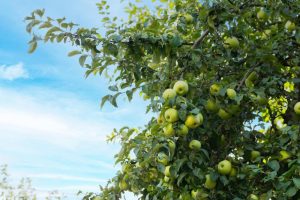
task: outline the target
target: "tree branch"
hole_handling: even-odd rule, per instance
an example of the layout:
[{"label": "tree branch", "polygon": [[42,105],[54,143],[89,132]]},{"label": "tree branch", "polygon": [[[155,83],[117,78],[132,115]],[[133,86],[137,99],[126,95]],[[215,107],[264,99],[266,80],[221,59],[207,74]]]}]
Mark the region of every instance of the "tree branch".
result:
[{"label": "tree branch", "polygon": [[257,66],[261,64],[261,62],[258,62],[258,63],[250,68],[244,76],[243,78],[239,83],[237,87],[237,91],[239,91],[245,81],[250,74],[252,71],[253,73],[253,71]]},{"label": "tree branch", "polygon": [[192,49],[194,49],[198,47],[198,46],[204,39],[208,34],[209,32],[208,28],[207,30],[205,30],[202,34],[195,42],[192,47]]}]

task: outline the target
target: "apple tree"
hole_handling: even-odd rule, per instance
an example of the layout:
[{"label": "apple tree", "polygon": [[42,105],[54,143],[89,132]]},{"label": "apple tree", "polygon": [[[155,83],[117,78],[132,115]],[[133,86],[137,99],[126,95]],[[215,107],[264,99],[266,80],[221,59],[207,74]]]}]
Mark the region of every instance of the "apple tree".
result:
[{"label": "apple tree", "polygon": [[151,6],[147,6],[138,1],[129,3],[126,9],[128,20],[124,21],[110,15],[108,3],[103,0],[97,4],[102,18],[102,28],[83,28],[73,23],[67,22],[65,18],[55,19],[44,17],[44,10],[36,10],[26,18],[28,32],[32,35],[29,52],[33,52],[40,41],[71,43],[76,49],[70,52],[69,56],[79,55],[79,64],[86,69],[86,77],[91,74],[108,76],[111,84],[108,88],[111,93],[103,97],[101,106],[108,102],[117,107],[118,97],[126,96],[130,102],[135,92],[140,92],[149,103],[146,112],[156,113],[157,117],[150,120],[143,129],[125,127],[114,131],[109,137],[110,141],[118,140],[123,147],[114,159],[123,167],[101,190],[100,194],[87,194],[84,199],[113,200],[121,199],[125,191],[130,191],[143,200],[158,199],[174,200],[207,199],[250,200],[287,199],[300,199],[300,68],[300,0],[217,0],[213,1],[185,0],[152,0]]}]

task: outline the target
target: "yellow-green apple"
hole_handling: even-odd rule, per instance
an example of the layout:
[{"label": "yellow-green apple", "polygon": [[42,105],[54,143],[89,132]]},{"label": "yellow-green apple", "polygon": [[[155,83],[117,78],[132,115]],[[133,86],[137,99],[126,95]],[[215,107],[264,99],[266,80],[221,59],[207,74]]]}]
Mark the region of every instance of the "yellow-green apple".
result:
[{"label": "yellow-green apple", "polygon": [[165,100],[169,100],[175,98],[176,94],[176,91],[173,89],[166,89],[163,93],[163,97]]},{"label": "yellow-green apple", "polygon": [[163,131],[165,136],[170,137],[175,135],[175,129],[174,129],[172,124],[170,123],[166,125],[163,129]]},{"label": "yellow-green apple", "polygon": [[124,179],[120,181],[119,183],[119,187],[121,190],[125,190],[129,187],[128,186],[125,180]]},{"label": "yellow-green apple", "polygon": [[223,175],[227,175],[230,174],[232,167],[232,166],[231,162],[227,160],[222,160],[224,161],[219,162],[218,167],[218,172]]},{"label": "yellow-green apple", "polygon": [[233,177],[236,176],[237,172],[237,171],[233,166],[230,172],[229,176]]},{"label": "yellow-green apple", "polygon": [[183,95],[187,93],[189,88],[188,85],[188,83],[184,81],[178,81],[174,84],[173,88],[176,92],[178,95]]},{"label": "yellow-green apple", "polygon": [[238,48],[239,46],[239,42],[237,38],[235,37],[228,37],[224,42],[224,47],[227,48]]},{"label": "yellow-green apple", "polygon": [[252,81],[256,80],[258,77],[258,75],[256,71],[252,71],[254,72],[251,72],[249,76],[246,78]]},{"label": "yellow-green apple", "polygon": [[214,84],[210,86],[210,94],[213,95],[218,95],[220,90],[220,86],[218,84]]},{"label": "yellow-green apple", "polygon": [[170,178],[168,176],[164,176],[164,182],[167,182],[165,183],[169,182]]},{"label": "yellow-green apple", "polygon": [[288,152],[284,150],[282,150],[278,153],[280,154],[279,161],[282,161],[287,159],[291,157],[291,154]]},{"label": "yellow-green apple", "polygon": [[266,12],[262,9],[260,9],[257,13],[257,17],[258,19],[263,21],[267,19],[268,16],[267,16]]},{"label": "yellow-green apple", "polygon": [[160,113],[157,119],[157,123],[159,124],[163,124],[165,120],[164,121],[164,116],[161,114]]},{"label": "yellow-green apple", "polygon": [[218,115],[220,118],[225,120],[230,118],[231,116],[231,114],[226,111],[225,110],[221,108],[220,110],[219,108]]},{"label": "yellow-green apple", "polygon": [[300,102],[297,102],[294,106],[294,110],[297,115],[300,115]]},{"label": "yellow-green apple", "polygon": [[219,109],[219,105],[215,102],[216,101],[212,99],[208,99],[205,105],[206,110],[210,112],[217,112]]},{"label": "yellow-green apple", "polygon": [[168,162],[168,157],[165,153],[161,152],[157,155],[157,160],[158,162],[164,164],[162,165],[167,165],[169,161]]},{"label": "yellow-green apple", "polygon": [[294,25],[296,24],[290,21],[287,21],[285,25],[285,29],[290,32],[293,32],[291,31],[295,30],[296,26]]},{"label": "yellow-green apple", "polygon": [[185,126],[186,126],[191,129],[198,128],[196,127],[200,126],[200,121],[198,117],[194,115],[188,115],[185,121]]},{"label": "yellow-green apple", "polygon": [[259,200],[258,196],[254,194],[250,194],[249,196],[249,200]]},{"label": "yellow-green apple", "polygon": [[172,176],[171,175],[170,170],[170,166],[166,166],[164,171],[164,175],[168,177]]},{"label": "yellow-green apple", "polygon": [[189,148],[195,150],[199,150],[201,147],[201,142],[197,140],[192,140],[189,144]]},{"label": "yellow-green apple", "polygon": [[271,34],[271,30],[269,29],[265,30],[264,30],[261,36],[261,39],[267,39]]},{"label": "yellow-green apple", "polygon": [[196,200],[198,200],[200,197],[200,193],[202,193],[198,190],[192,190],[191,193],[192,198]]},{"label": "yellow-green apple", "polygon": [[211,189],[215,188],[216,184],[216,181],[212,180],[211,176],[209,175],[211,174],[207,174],[206,176],[206,180],[204,186],[206,187],[204,188]]},{"label": "yellow-green apple", "polygon": [[193,17],[189,14],[185,14],[184,17],[185,17],[185,21],[189,24],[193,21]]},{"label": "yellow-green apple", "polygon": [[268,103],[268,102],[267,98],[259,95],[257,95],[256,98],[257,103],[260,105],[264,105]]},{"label": "yellow-green apple", "polygon": [[236,95],[236,91],[234,89],[228,88],[226,91],[228,97],[233,100],[234,98],[235,100]]},{"label": "yellow-green apple", "polygon": [[257,157],[261,156],[261,153],[259,151],[253,150],[251,152],[251,159],[252,161],[256,159]]},{"label": "yellow-green apple", "polygon": [[173,108],[170,108],[166,110],[164,114],[165,119],[166,121],[171,123],[174,122],[175,122],[179,119],[178,112],[177,110]]},{"label": "yellow-green apple", "polygon": [[188,134],[189,130],[187,126],[183,124],[182,123],[179,127],[179,130],[177,132],[179,135],[184,136]]}]

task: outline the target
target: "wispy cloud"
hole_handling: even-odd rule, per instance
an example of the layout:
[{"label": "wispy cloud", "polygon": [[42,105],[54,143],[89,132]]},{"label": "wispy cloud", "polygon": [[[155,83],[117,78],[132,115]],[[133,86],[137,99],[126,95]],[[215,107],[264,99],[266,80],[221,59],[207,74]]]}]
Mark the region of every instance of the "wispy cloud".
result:
[{"label": "wispy cloud", "polygon": [[23,63],[17,63],[19,64],[11,65],[7,65],[9,66],[3,65],[1,65],[0,68],[0,79],[11,80],[13,80],[21,78],[28,78],[28,73],[25,69]]}]

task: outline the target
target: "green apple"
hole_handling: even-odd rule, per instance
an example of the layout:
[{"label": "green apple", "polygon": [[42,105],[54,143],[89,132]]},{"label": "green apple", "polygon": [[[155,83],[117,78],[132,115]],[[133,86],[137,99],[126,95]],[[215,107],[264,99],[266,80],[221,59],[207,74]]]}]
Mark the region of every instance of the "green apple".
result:
[{"label": "green apple", "polygon": [[218,115],[221,119],[226,120],[230,118],[231,118],[231,114],[227,112],[223,109],[221,108],[220,110],[219,108]]},{"label": "green apple", "polygon": [[297,115],[300,115],[300,102],[297,102],[294,106],[294,110]]},{"label": "green apple", "polygon": [[227,113],[234,114],[235,114],[239,112],[240,110],[240,109],[239,105],[230,105],[225,109],[229,112]]},{"label": "green apple", "polygon": [[181,124],[177,133],[182,136],[184,136],[188,134],[189,130],[187,126],[183,124]]},{"label": "green apple", "polygon": [[168,157],[165,153],[161,152],[157,155],[157,160],[158,162],[164,164],[162,165],[167,165],[169,161],[168,162]]},{"label": "green apple", "polygon": [[204,116],[200,113],[199,112],[196,116],[197,120],[199,121],[199,125],[202,125],[204,120],[203,117]]},{"label": "green apple", "polygon": [[266,105],[268,102],[267,98],[263,97],[264,96],[257,95],[256,98],[256,102],[260,105]]},{"label": "green apple", "polygon": [[206,176],[206,180],[204,186],[206,187],[204,188],[211,189],[215,188],[216,184],[216,181],[213,181],[210,175],[211,174],[207,174]]},{"label": "green apple", "polygon": [[264,31],[263,32],[261,36],[261,39],[266,39],[271,35],[271,31],[272,30],[268,29]]},{"label": "green apple", "polygon": [[236,95],[236,91],[234,89],[228,88],[226,91],[228,97],[233,100],[234,98],[235,100]]},{"label": "green apple", "polygon": [[184,17],[186,22],[189,24],[193,22],[193,16],[189,14],[185,14]]},{"label": "green apple", "polygon": [[186,126],[191,129],[197,128],[197,127],[201,125],[201,121],[200,121],[199,117],[198,117],[194,115],[188,115],[185,121],[185,126]]},{"label": "green apple", "polygon": [[223,175],[225,175],[230,174],[232,167],[231,162],[227,160],[222,160],[224,161],[219,162],[218,167],[218,172]]},{"label": "green apple", "polygon": [[150,179],[156,179],[158,177],[158,173],[156,169],[155,168],[151,168],[149,171],[149,175]]},{"label": "green apple", "polygon": [[157,123],[159,124],[163,124],[165,120],[164,121],[164,116],[161,114],[160,113],[157,119]]},{"label": "green apple", "polygon": [[163,129],[163,131],[165,136],[170,137],[175,135],[175,129],[174,129],[172,124],[170,123],[166,125]]},{"label": "green apple", "polygon": [[218,84],[214,84],[210,86],[210,94],[213,95],[218,95],[220,90],[220,86]]},{"label": "green apple", "polygon": [[191,193],[192,198],[196,200],[198,200],[200,197],[200,193],[202,193],[198,190],[192,190]]},{"label": "green apple", "polygon": [[163,93],[163,97],[165,100],[169,100],[175,98],[176,94],[176,91],[173,89],[166,89]]},{"label": "green apple", "polygon": [[287,21],[285,25],[285,29],[290,32],[293,32],[291,31],[295,30],[296,26],[294,25],[296,24],[290,21]]},{"label": "green apple", "polygon": [[282,150],[279,152],[280,156],[279,161],[282,161],[287,159],[291,157],[291,154],[288,152],[284,150]]},{"label": "green apple", "polygon": [[177,110],[173,108],[170,108],[166,110],[164,114],[165,120],[168,122],[172,123],[178,121],[179,117],[178,115],[178,111]]},{"label": "green apple", "polygon": [[254,72],[251,72],[249,76],[246,78],[252,81],[256,80],[258,77],[258,75],[256,71],[252,71]]},{"label": "green apple", "polygon": [[176,147],[176,145],[174,141],[170,139],[168,139],[168,146],[171,151],[174,151]]},{"label": "green apple", "polygon": [[193,150],[199,150],[201,147],[201,142],[197,140],[192,140],[189,144],[189,148]]},{"label": "green apple", "polygon": [[234,177],[236,176],[237,172],[237,171],[233,166],[230,172],[229,176]]},{"label": "green apple", "polygon": [[249,196],[249,200],[259,200],[258,196],[254,194],[250,194]]},{"label": "green apple", "polygon": [[128,186],[125,180],[123,178],[123,181],[122,179],[120,183],[119,181],[119,188],[122,190],[127,190]]},{"label": "green apple", "polygon": [[238,48],[239,46],[239,42],[237,38],[235,37],[229,37],[225,40],[224,45],[224,47],[227,48]]},{"label": "green apple", "polygon": [[168,176],[164,176],[164,182],[167,182],[165,183],[169,182],[170,178]]},{"label": "green apple", "polygon": [[245,84],[247,88],[253,88],[254,87],[254,83],[249,79],[248,78],[245,80]]},{"label": "green apple", "polygon": [[175,90],[178,95],[183,95],[187,93],[189,88],[188,87],[188,83],[184,81],[177,81],[174,85],[173,89]]},{"label": "green apple", "polygon": [[261,153],[258,151],[254,150],[252,151],[251,152],[251,159],[252,161],[256,159],[257,157],[261,156]]},{"label": "green apple", "polygon": [[164,171],[164,175],[168,177],[172,176],[171,175],[170,170],[170,166],[166,166]]},{"label": "green apple", "polygon": [[257,13],[257,18],[260,20],[265,21],[267,18],[268,17],[266,13],[263,9],[260,9]]},{"label": "green apple", "polygon": [[219,108],[219,105],[212,99],[208,99],[205,105],[206,110],[210,112],[218,112]]}]

